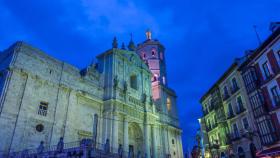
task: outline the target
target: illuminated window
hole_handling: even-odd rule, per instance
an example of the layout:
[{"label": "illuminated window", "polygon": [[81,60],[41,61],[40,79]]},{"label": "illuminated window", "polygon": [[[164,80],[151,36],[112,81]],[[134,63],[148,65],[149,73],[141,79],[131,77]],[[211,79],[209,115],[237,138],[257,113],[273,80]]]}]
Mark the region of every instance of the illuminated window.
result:
[{"label": "illuminated window", "polygon": [[169,112],[171,109],[171,105],[172,107],[171,102],[171,101],[169,97],[167,99],[167,108]]},{"label": "illuminated window", "polygon": [[46,116],[47,114],[48,107],[48,103],[46,102],[40,102],[40,104],[38,110],[38,115]]},{"label": "illuminated window", "polygon": [[134,89],[137,89],[137,79],[136,75],[132,75],[130,78],[130,87]]}]

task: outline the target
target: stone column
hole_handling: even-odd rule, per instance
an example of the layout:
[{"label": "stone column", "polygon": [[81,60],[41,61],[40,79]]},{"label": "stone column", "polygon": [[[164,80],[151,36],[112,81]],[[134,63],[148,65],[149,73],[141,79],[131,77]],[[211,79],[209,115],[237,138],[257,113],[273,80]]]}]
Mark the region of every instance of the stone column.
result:
[{"label": "stone column", "polygon": [[166,143],[167,141],[168,154],[171,154],[170,144],[170,140],[169,135],[170,135],[168,127],[168,125],[165,130],[167,134],[167,139]]},{"label": "stone column", "polygon": [[108,124],[107,126],[108,122],[108,118],[106,117],[108,117],[107,113],[103,113],[103,125],[102,129],[103,127],[102,136],[102,140],[101,144],[104,144],[105,143],[107,138],[108,138],[107,135],[108,129],[107,131],[108,127]]},{"label": "stone column", "polygon": [[146,153],[147,154],[147,158],[150,158],[151,157],[150,152],[150,144],[149,146],[150,134],[149,125],[145,123],[144,126],[144,149],[145,153],[144,154]]},{"label": "stone column", "polygon": [[167,136],[167,131],[165,126],[163,126],[163,137],[164,147],[163,145],[164,152],[164,156],[167,156],[165,155],[170,153],[169,150],[168,144],[169,146]]},{"label": "stone column", "polygon": [[152,135],[152,146],[153,158],[157,158],[157,153],[156,138],[156,133],[155,132],[156,130],[154,125],[151,125]]},{"label": "stone column", "polygon": [[[129,146],[128,142],[129,144],[128,140],[129,142],[128,137],[129,139],[128,134],[128,120],[126,116],[124,118],[124,123],[123,121],[124,125],[124,141],[123,148],[125,153],[129,151],[128,150],[129,148],[127,147]],[[127,156],[126,154],[125,156]]]},{"label": "stone column", "polygon": [[112,135],[112,149],[111,151],[115,153],[119,152],[118,151],[118,145],[119,147],[118,140],[118,115],[117,113],[113,113],[113,118],[112,122],[113,126]]}]

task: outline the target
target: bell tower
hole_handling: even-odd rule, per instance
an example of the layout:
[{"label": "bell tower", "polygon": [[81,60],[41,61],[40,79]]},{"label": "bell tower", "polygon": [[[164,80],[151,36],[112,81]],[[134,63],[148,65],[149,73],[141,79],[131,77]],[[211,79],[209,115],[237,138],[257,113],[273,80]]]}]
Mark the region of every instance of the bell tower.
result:
[{"label": "bell tower", "polygon": [[152,32],[148,29],[145,34],[146,34],[146,40],[143,42],[137,45],[136,51],[139,56],[140,56],[142,60],[146,62],[149,68],[152,73],[151,83],[152,87],[152,97],[156,106],[157,109],[169,115],[172,115],[173,117],[177,117],[176,99],[176,95],[174,91],[168,87],[167,76],[166,68],[165,55],[165,49],[163,45],[156,39],[152,39]]},{"label": "bell tower", "polygon": [[137,48],[137,52],[138,54],[141,58],[143,60],[148,64],[149,68],[153,74],[152,78],[152,82],[158,81],[159,82],[163,85],[167,85],[167,77],[166,70],[165,57],[164,53],[165,49],[163,45],[156,39],[152,39],[152,33],[149,29],[147,30],[146,31],[146,40],[138,45]]}]

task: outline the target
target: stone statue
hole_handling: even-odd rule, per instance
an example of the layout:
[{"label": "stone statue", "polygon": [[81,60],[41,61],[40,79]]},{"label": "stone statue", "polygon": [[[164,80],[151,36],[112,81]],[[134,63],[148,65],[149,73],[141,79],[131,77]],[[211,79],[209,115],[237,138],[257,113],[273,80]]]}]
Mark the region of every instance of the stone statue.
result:
[{"label": "stone statue", "polygon": [[37,153],[41,154],[42,152],[43,154],[44,148],[44,141],[41,141],[39,147],[37,149]]},{"label": "stone statue", "polygon": [[64,148],[64,144],[63,137],[60,137],[60,139],[57,145],[57,152],[61,153],[62,152]]},{"label": "stone statue", "polygon": [[121,144],[119,144],[118,153],[119,158],[122,158],[123,153],[123,149]]},{"label": "stone statue", "polygon": [[106,153],[110,153],[110,144],[109,139],[106,139],[105,148],[104,146],[105,150],[104,148],[105,152]]},{"label": "stone statue", "polygon": [[114,89],[116,89],[118,85],[119,80],[118,82],[118,76],[116,75],[113,80],[113,85]]}]

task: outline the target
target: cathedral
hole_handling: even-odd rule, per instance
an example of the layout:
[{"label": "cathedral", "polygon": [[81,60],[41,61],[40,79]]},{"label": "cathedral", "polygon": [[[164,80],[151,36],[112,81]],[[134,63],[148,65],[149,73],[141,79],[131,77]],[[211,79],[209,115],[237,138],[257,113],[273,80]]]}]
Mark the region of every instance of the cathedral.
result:
[{"label": "cathedral", "polygon": [[40,50],[24,42],[17,42],[0,53],[0,128],[0,152],[11,152],[37,148],[40,142],[44,142],[45,146],[55,145],[63,137],[65,144],[88,138],[95,140],[97,148],[102,148],[103,144],[110,144],[110,151],[117,153],[121,145],[124,151],[128,151],[134,154],[140,153],[146,157],[161,158],[169,157],[176,158],[183,158],[182,143],[181,137],[182,131],[179,124],[176,100],[177,98],[175,91],[169,88],[166,67],[164,46],[157,40],[151,37],[151,31],[146,31],[146,41],[135,45],[132,38],[127,47],[123,44],[119,47],[116,37],[112,43],[112,48],[96,56],[96,61],[85,68],[81,69],[52,57]]}]

